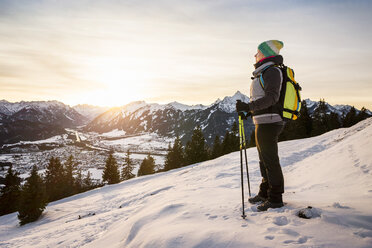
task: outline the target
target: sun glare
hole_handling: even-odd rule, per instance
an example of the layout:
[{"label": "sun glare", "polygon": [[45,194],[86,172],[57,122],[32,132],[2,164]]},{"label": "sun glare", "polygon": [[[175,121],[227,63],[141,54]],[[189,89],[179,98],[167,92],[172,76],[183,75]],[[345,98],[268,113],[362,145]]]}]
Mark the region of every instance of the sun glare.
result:
[{"label": "sun glare", "polygon": [[98,82],[102,87],[91,93],[88,100],[91,104],[103,106],[121,106],[130,102],[144,99],[143,89],[146,85],[146,72],[128,68],[117,60],[107,60],[95,65],[90,68],[89,79]]}]

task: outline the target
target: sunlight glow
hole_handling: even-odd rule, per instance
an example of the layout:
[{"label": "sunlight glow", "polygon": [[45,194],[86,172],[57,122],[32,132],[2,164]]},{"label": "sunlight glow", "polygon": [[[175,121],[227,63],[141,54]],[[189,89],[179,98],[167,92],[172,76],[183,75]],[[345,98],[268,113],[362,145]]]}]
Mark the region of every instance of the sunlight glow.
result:
[{"label": "sunlight glow", "polygon": [[107,59],[101,59],[97,61],[92,60],[85,74],[86,79],[95,81],[102,85],[101,89],[93,92],[89,96],[89,102],[92,104],[102,106],[121,106],[132,101],[141,100],[143,99],[143,89],[147,83],[146,80],[148,76],[146,72],[135,69],[128,66],[122,60],[113,58]]}]

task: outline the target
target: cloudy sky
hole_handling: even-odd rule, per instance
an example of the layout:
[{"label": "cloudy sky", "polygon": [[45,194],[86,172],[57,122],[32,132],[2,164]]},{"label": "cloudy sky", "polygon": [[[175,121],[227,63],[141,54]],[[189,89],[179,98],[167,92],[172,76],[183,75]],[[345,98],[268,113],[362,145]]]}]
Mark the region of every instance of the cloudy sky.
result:
[{"label": "cloudy sky", "polygon": [[281,51],[285,64],[295,69],[297,79],[303,87],[303,97],[318,101],[321,97],[333,104],[347,104],[372,109],[372,71],[371,67],[372,53],[372,1],[316,1],[286,0],[282,1],[220,0],[108,0],[104,1],[82,0],[39,0],[0,0],[0,98],[13,102],[24,100],[58,100],[71,105],[86,103],[95,105],[118,106],[136,100],[163,103],[174,101],[190,104],[209,104],[227,95],[232,95],[238,90],[249,96],[250,77],[253,69],[254,55],[260,42],[271,39],[278,39],[284,41],[284,47]]}]

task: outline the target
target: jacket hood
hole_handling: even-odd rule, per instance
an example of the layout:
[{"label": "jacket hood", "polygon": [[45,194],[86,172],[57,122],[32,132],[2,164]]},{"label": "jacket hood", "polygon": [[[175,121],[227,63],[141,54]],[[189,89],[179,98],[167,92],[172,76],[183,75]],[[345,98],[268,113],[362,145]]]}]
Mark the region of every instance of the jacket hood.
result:
[{"label": "jacket hood", "polygon": [[283,57],[281,55],[277,55],[277,56],[268,57],[262,60],[255,64],[254,65],[255,69],[256,69],[262,65],[268,62],[273,62],[273,63],[278,65],[283,63]]}]

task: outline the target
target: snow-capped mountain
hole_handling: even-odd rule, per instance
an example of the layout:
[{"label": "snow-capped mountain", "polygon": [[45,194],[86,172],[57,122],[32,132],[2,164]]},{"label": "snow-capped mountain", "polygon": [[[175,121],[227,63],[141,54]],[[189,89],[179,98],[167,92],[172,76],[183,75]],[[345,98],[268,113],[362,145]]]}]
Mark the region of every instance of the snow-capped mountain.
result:
[{"label": "snow-capped mountain", "polygon": [[21,140],[31,140],[48,138],[48,137],[59,134],[64,131],[63,127],[75,127],[86,123],[87,118],[80,114],[69,106],[57,101],[34,101],[28,102],[24,101],[12,103],[2,99],[0,102],[0,144],[13,142],[17,142]]},{"label": "snow-capped mountain", "polygon": [[[122,130],[129,135],[145,132],[154,132],[162,136],[174,137],[175,135],[179,135],[183,141],[189,140],[193,130],[198,124],[202,128],[207,141],[211,145],[216,135],[223,136],[227,130],[231,129],[233,122],[238,120],[235,110],[236,100],[241,100],[245,102],[249,102],[249,97],[238,91],[232,96],[227,96],[222,100],[218,99],[212,104],[208,106],[199,105],[191,106],[173,102],[168,104],[148,104],[144,101],[134,102],[120,108],[113,108],[104,113],[99,116],[86,126],[85,130],[98,132],[100,133],[115,130]],[[332,106],[326,102],[328,113],[335,112],[341,117],[347,113],[352,107],[348,105],[338,105]],[[305,100],[311,116],[318,107],[320,103],[309,99]],[[254,130],[250,117],[247,122],[247,134]],[[372,114],[369,110],[367,113]],[[360,111],[356,110],[357,114]]]},{"label": "snow-capped mountain", "polygon": [[[232,97],[226,97],[222,100],[218,100],[210,106],[196,105],[190,106],[173,102],[168,104],[148,104],[145,102],[134,102],[119,108],[113,108],[104,113],[99,116],[86,126],[85,131],[108,132],[116,129],[125,131],[128,135],[146,132],[153,132],[163,136],[172,136],[179,135],[183,141],[189,140],[192,134],[192,130],[198,125],[200,125],[209,144],[213,141],[216,135],[222,136],[225,135],[226,131],[231,129],[233,122],[238,120],[235,110],[236,99],[248,102],[249,98],[238,91]],[[254,128],[250,125],[249,132]]]},{"label": "snow-capped mountain", "polygon": [[0,113],[7,115],[11,119],[22,120],[26,120],[32,122],[38,122],[50,124],[57,124],[61,126],[68,127],[72,127],[76,126],[81,125],[86,121],[85,117],[69,106],[57,101],[32,101],[28,102],[24,101],[12,103],[4,100],[0,101]]},{"label": "snow-capped mountain", "polygon": [[[330,105],[329,103],[325,102],[325,103],[327,110],[327,114],[330,114],[331,112],[335,113],[339,116],[341,117],[346,115],[350,110],[353,107],[349,105]],[[319,102],[313,101],[309,99],[305,99],[306,105],[308,109],[310,115],[312,115],[319,105]],[[370,115],[372,115],[372,113],[369,109],[365,112]],[[357,109],[356,110],[356,114],[357,114],[361,111]]]},{"label": "snow-capped mountain", "polygon": [[85,117],[86,117],[88,122],[92,120],[101,114],[105,112],[111,108],[109,107],[103,107],[86,104],[81,104],[77,105],[73,106],[74,107],[72,108]]},{"label": "snow-capped mountain", "polygon": [[[245,206],[246,219],[241,218],[242,208],[240,178],[240,157],[238,151],[215,159],[162,173],[134,178],[121,183],[107,186],[49,203],[39,220],[22,226],[18,224],[17,213],[0,216],[0,247],[53,247],[57,248],[66,247],[155,247],[168,248],[191,247],[209,248],[236,247],[351,247],[359,248],[372,247],[372,208],[372,157],[370,151],[372,144],[372,117],[349,128],[337,129],[319,136],[305,139],[282,142],[278,143],[280,160],[285,180],[284,207],[277,209],[270,209],[266,212],[257,212],[256,205],[250,205],[245,197]],[[249,163],[250,184],[253,196],[257,193],[261,180],[257,148],[249,148],[247,152]],[[297,216],[299,210],[312,205],[313,219],[302,219]],[[246,197],[248,197],[246,178],[244,184]]]}]

